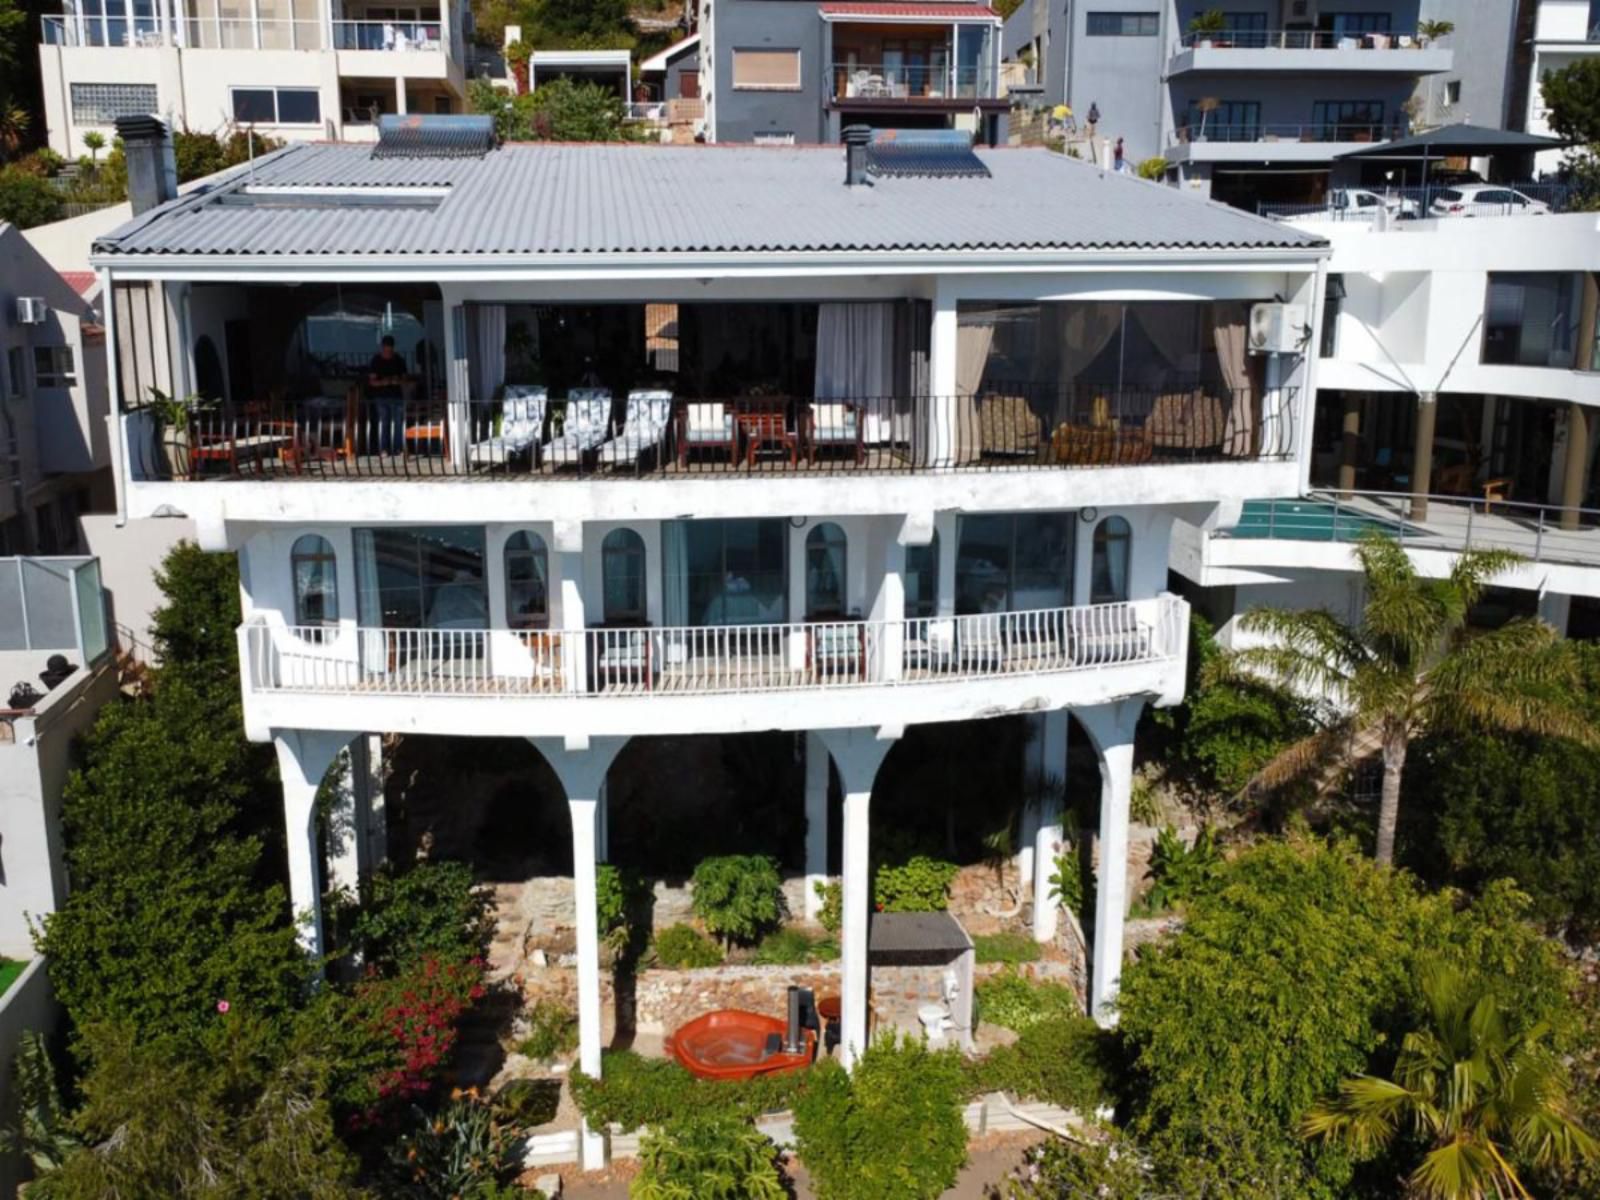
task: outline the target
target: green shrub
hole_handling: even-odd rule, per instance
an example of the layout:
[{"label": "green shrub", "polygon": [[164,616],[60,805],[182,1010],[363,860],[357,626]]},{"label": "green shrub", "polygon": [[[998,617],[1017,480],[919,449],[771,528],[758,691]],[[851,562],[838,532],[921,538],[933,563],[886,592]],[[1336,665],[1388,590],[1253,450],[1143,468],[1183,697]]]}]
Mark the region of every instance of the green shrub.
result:
[{"label": "green shrub", "polygon": [[878,867],[875,880],[875,901],[880,912],[921,912],[944,911],[947,907],[950,888],[958,872],[957,864],[916,854],[902,865]]},{"label": "green shrub", "polygon": [[1083,1006],[1070,988],[1061,984],[1032,981],[1010,968],[975,985],[979,1020],[1021,1032],[1043,1021],[1073,1019],[1083,1015]]},{"label": "green shrub", "polygon": [[775,1144],[746,1120],[722,1114],[689,1114],[648,1131],[641,1140],[638,1173],[629,1185],[629,1200],[785,1200],[788,1194],[781,1177]]},{"label": "green shrub", "polygon": [[808,1072],[758,1077],[739,1082],[722,1082],[697,1079],[674,1060],[644,1057],[629,1051],[608,1052],[603,1056],[602,1077],[596,1080],[578,1069],[572,1072],[570,1085],[575,1102],[590,1124],[597,1127],[616,1123],[629,1132],[644,1125],[659,1126],[687,1113],[728,1115],[751,1119],[764,1113],[792,1108],[795,1096],[809,1077]]},{"label": "green shrub", "polygon": [[836,940],[826,937],[814,939],[800,929],[788,927],[773,932],[765,937],[757,947],[751,961],[757,965],[795,965],[836,960],[841,950]]},{"label": "green shrub", "polygon": [[695,969],[719,965],[723,960],[723,953],[717,945],[689,925],[677,924],[655,934],[654,953],[657,965],[666,969]]},{"label": "green shrub", "polygon": [[996,1200],[1060,1200],[1067,1197],[1093,1197],[1097,1200],[1146,1200],[1156,1193],[1146,1155],[1128,1139],[1117,1137],[1101,1143],[1083,1144],[1052,1138],[1025,1151],[1024,1160],[998,1191]]},{"label": "green shrub", "polygon": [[1040,944],[1027,934],[1008,931],[994,934],[973,936],[976,962],[980,964],[991,963],[1016,964],[1037,961],[1041,955]]},{"label": "green shrub", "polygon": [[795,1100],[794,1125],[799,1154],[808,1169],[817,1200],[933,1200],[953,1185],[966,1158],[967,1133],[960,1109],[966,1080],[958,1051],[933,1051],[919,1040],[889,1037],[879,1038],[865,1050],[851,1075],[830,1059],[811,1070],[807,1085]]},{"label": "green shrub", "polygon": [[559,1108],[562,1085],[560,1078],[520,1078],[509,1081],[494,1094],[492,1102],[496,1119],[506,1126],[516,1129],[526,1129],[546,1124],[554,1120]]},{"label": "green shrub", "polygon": [[547,1061],[574,1050],[578,1043],[578,1030],[576,1014],[564,1006],[550,1000],[539,1000],[528,1011],[529,1032],[516,1047],[519,1054],[538,1061]]},{"label": "green shrub", "polygon": [[692,874],[693,911],[710,933],[719,937],[727,944],[753,942],[763,933],[776,927],[785,915],[781,878],[775,859],[760,855],[729,855],[703,859]]},{"label": "green shrub", "polygon": [[348,947],[361,952],[363,965],[388,973],[427,955],[450,959],[465,959],[484,955],[492,928],[489,897],[474,882],[469,863],[428,860],[397,869],[389,864],[374,873],[366,887],[363,903],[346,896],[334,917],[348,928]]},{"label": "green shrub", "polygon": [[1159,830],[1150,861],[1151,887],[1143,899],[1142,910],[1152,915],[1169,911],[1198,896],[1216,884],[1224,859],[1210,826],[1201,829],[1192,847],[1187,845],[1171,826]]},{"label": "green shrub", "polygon": [[1072,1109],[1087,1117],[1100,1108],[1114,1103],[1114,1084],[1117,1077],[1115,1039],[1087,1017],[1057,1017],[1028,1025],[1012,1045],[998,1047],[972,1066],[973,1086],[977,1092],[1002,1091]]},{"label": "green shrub", "polygon": [[1063,852],[1054,856],[1053,861],[1054,870],[1048,879],[1049,889],[1048,900],[1085,919],[1091,914],[1087,911],[1084,869],[1079,851],[1073,847],[1067,847]]},{"label": "green shrub", "polygon": [[819,924],[830,933],[838,935],[842,922],[842,883],[836,879],[831,881],[817,881],[813,883],[814,892],[823,900],[817,918]]},{"label": "green shrub", "polygon": [[46,178],[16,165],[0,167],[0,222],[9,222],[23,229],[57,220],[61,212],[61,194]]},{"label": "green shrub", "polygon": [[639,931],[634,917],[649,889],[648,884],[637,874],[608,863],[598,865],[596,873],[596,897],[597,923],[601,942],[614,956],[621,957],[635,947],[635,936]]}]

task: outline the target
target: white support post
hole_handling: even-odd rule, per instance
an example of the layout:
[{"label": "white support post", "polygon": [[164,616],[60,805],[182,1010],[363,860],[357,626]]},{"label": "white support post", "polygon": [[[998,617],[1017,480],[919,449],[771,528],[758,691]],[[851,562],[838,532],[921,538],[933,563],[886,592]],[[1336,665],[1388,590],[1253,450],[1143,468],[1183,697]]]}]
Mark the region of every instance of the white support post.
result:
[{"label": "white support post", "polygon": [[957,420],[960,407],[956,398],[958,376],[957,371],[958,315],[955,297],[942,285],[937,287],[932,307],[932,326],[930,334],[930,409],[925,451],[929,458],[928,465],[950,465],[955,461],[958,442]]},{"label": "white support post", "polygon": [[1077,717],[1099,750],[1102,779],[1101,814],[1090,988],[1090,1011],[1095,1020],[1107,1028],[1116,1024],[1115,1006],[1123,958],[1123,940],[1127,903],[1127,858],[1132,784],[1133,736],[1143,702],[1130,700],[1076,711]]},{"label": "white support post", "polygon": [[[597,738],[583,745],[565,743],[558,739],[530,738],[554,769],[567,795],[572,826],[578,977],[579,1066],[589,1077],[601,1077],[602,1022],[597,911],[597,855],[599,799],[610,764],[626,741],[621,738]],[[609,1154],[609,1131],[591,1129],[585,1121],[580,1129],[580,1165],[584,1171],[603,1169]]]},{"label": "white support post", "polygon": [[405,77],[401,76],[395,78],[396,106],[396,114],[401,115],[407,115],[406,81]]},{"label": "white support post", "polygon": [[879,630],[874,679],[886,683],[900,680],[903,673],[905,605],[905,572],[906,548],[897,531],[884,538],[881,579],[872,606],[871,617]]},{"label": "white support post", "polygon": [[1069,717],[1067,710],[1051,710],[1041,715],[1039,733],[1040,752],[1039,767],[1041,783],[1048,785],[1036,799],[1033,827],[1032,881],[1033,897],[1033,934],[1038,943],[1047,943],[1055,939],[1059,905],[1050,900],[1050,877],[1054,869],[1054,860],[1063,842],[1061,808],[1064,801]]},{"label": "white support post", "polygon": [[804,802],[806,823],[805,846],[805,878],[804,913],[807,920],[816,921],[821,914],[822,900],[816,888],[827,881],[828,815],[828,797],[830,773],[830,762],[826,745],[816,733],[808,731],[804,736]]},{"label": "white support post", "polygon": [[[450,431],[449,444],[452,469],[462,474],[467,473],[469,446],[473,434],[470,389],[468,324],[465,304],[454,304],[449,311],[449,320],[445,322],[446,345],[445,350],[447,412],[447,427]],[[404,84],[402,79],[397,85],[403,94]]]},{"label": "white support post", "polygon": [[559,574],[562,667],[565,679],[565,690],[570,693],[588,691],[586,613],[583,579],[583,526],[581,522],[558,522],[554,528],[554,546]]},{"label": "white support post", "polygon": [[840,1062],[848,1069],[859,1059],[867,1044],[869,975],[868,946],[872,900],[872,883],[869,864],[869,808],[873,781],[892,743],[870,727],[817,731],[839,769],[844,796],[842,829],[843,859],[841,942],[842,977]]},{"label": "white support post", "polygon": [[291,904],[299,926],[298,940],[309,957],[320,958],[325,951],[321,907],[321,888],[315,802],[322,781],[338,752],[356,735],[349,733],[280,730],[274,736],[284,797]]},{"label": "white support post", "polygon": [[1538,615],[1540,619],[1554,627],[1559,634],[1566,636],[1570,619],[1571,595],[1546,591],[1540,594],[1538,600]]}]

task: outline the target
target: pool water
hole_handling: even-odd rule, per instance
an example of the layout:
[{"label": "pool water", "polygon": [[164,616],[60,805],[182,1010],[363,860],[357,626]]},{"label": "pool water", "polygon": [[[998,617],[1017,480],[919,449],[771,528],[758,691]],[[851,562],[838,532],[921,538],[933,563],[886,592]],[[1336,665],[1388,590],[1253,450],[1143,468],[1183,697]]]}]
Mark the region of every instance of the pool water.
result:
[{"label": "pool water", "polygon": [[1240,520],[1228,535],[1237,538],[1271,539],[1341,542],[1356,540],[1366,532],[1374,530],[1392,537],[1421,532],[1404,523],[1366,515],[1328,503],[1314,500],[1275,501],[1258,500],[1244,502]]}]

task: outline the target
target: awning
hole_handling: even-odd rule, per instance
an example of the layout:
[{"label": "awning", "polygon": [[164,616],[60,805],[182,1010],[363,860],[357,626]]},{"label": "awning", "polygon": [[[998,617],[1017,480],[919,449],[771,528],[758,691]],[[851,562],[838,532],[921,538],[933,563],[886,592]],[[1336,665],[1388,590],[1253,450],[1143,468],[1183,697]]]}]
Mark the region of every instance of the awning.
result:
[{"label": "awning", "polygon": [[1569,144],[1559,139],[1466,124],[1453,124],[1411,136],[1344,152],[1337,157],[1344,159],[1434,159],[1450,156],[1472,157],[1528,153],[1561,148]]},{"label": "awning", "polygon": [[825,21],[838,19],[869,21],[875,20],[940,22],[977,21],[999,24],[1003,23],[1003,18],[992,8],[985,4],[871,2],[867,0],[836,0],[820,4],[818,11]]}]

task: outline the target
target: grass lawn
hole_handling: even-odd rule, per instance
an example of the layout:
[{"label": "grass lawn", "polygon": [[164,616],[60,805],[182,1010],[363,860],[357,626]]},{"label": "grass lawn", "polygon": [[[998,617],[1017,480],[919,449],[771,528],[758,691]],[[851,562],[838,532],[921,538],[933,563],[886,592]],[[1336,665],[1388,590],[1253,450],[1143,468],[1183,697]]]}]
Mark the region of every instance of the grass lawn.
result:
[{"label": "grass lawn", "polygon": [[28,964],[26,961],[22,961],[0,958],[0,997],[4,994],[22,973]]}]

